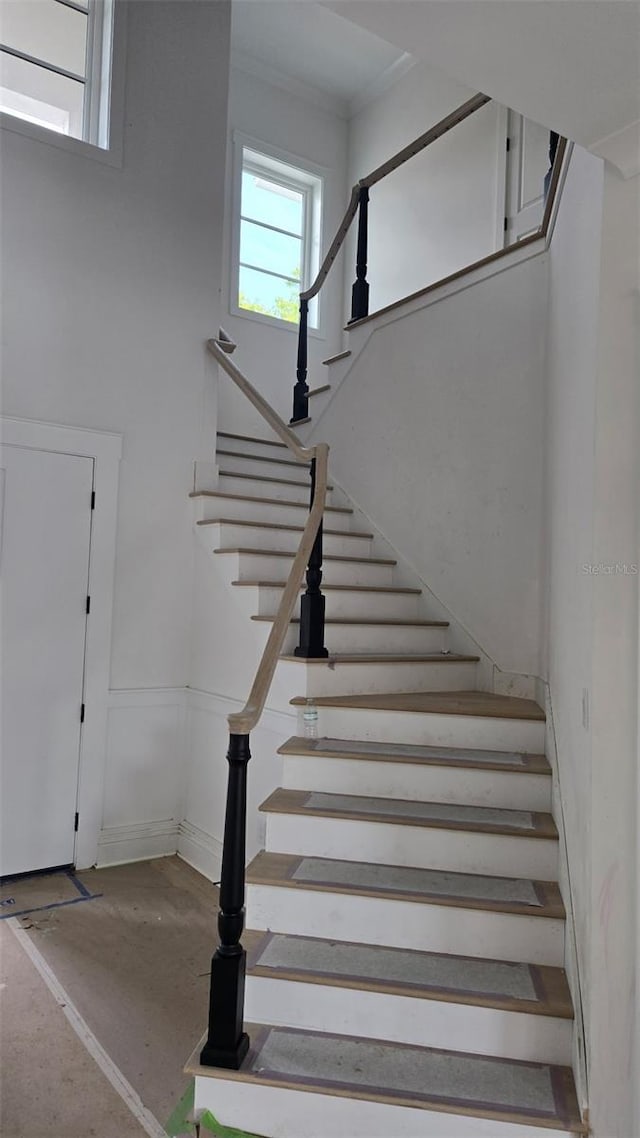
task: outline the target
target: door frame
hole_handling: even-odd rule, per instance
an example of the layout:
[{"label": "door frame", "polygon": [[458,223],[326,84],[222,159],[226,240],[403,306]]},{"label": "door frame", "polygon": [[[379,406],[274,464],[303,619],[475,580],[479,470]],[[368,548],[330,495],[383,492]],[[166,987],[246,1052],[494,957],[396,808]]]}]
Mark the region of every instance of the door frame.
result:
[{"label": "door frame", "polygon": [[93,458],[95,504],[92,514],[89,559],[89,593],[91,597],[91,611],[87,621],[85,644],[84,695],[85,714],[80,737],[78,796],[78,827],[75,846],[75,865],[79,870],[95,865],[102,820],[107,733],[117,516],[119,465],[122,453],[123,435],[26,419],[0,416],[0,441],[5,445]]}]

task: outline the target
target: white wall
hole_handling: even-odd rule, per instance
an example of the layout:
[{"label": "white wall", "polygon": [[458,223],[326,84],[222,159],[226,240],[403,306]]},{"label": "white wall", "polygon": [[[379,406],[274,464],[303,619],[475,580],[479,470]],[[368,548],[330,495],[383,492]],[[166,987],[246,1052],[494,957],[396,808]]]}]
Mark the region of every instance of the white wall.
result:
[{"label": "white wall", "polygon": [[637,1079],[633,1042],[635,1010],[640,999],[640,945],[636,939],[640,868],[637,860],[638,710],[638,581],[640,518],[640,367],[638,304],[640,281],[639,177],[626,181],[611,167],[605,171],[594,465],[594,564],[626,566],[628,570],[593,578],[592,760],[592,963],[591,1058],[592,1120],[595,1136],[623,1138],[638,1132],[639,1117],[634,1116],[634,1083]]},{"label": "white wall", "polygon": [[331,472],[381,533],[496,664],[506,672],[539,673],[539,651],[545,337],[547,268],[544,255],[510,268],[401,317],[392,320],[371,335],[312,434],[331,443]]},{"label": "white wall", "polygon": [[546,642],[543,666],[549,681],[573,913],[580,979],[584,987],[585,1029],[590,1030],[587,994],[590,973],[591,873],[589,838],[591,823],[591,736],[588,723],[583,723],[583,692],[588,702],[591,690],[592,602],[593,578],[582,568],[592,562],[593,534],[594,448],[596,404],[597,337],[601,242],[603,164],[576,147],[573,153],[550,251],[546,449],[546,568],[549,584],[546,596]]},{"label": "white wall", "polygon": [[[231,316],[229,307],[232,170],[233,136],[236,131],[266,145],[270,145],[321,168],[324,178],[324,193],[321,249],[323,255],[334,236],[346,206],[347,122],[337,115],[233,65],[230,79],[228,165],[225,219],[225,265],[223,277],[223,324],[239,345],[235,358],[238,365],[287,421],[292,413],[292,391],[296,373],[297,325],[284,328],[247,316]],[[341,266],[339,262],[334,267],[329,284],[323,291],[320,334],[311,333],[309,339],[309,384],[316,387],[327,381],[321,361],[338,349],[344,319]],[[221,378],[219,401],[220,424],[225,430],[261,431],[261,423],[244,398],[236,394],[228,380]]]},{"label": "white wall", "polygon": [[[493,251],[496,238],[499,107],[492,102],[371,189],[369,208],[369,252],[370,312],[445,277]],[[349,182],[350,187],[476,93],[431,65],[420,62],[394,85],[366,106],[350,121]],[[355,275],[355,226],[346,255],[346,300],[350,306],[351,288]]]},{"label": "white wall", "polygon": [[[189,493],[193,458],[202,455],[203,410],[212,372],[203,352],[203,341],[218,322],[228,70],[229,4],[197,0],[155,3],[132,0],[124,6],[127,19],[126,105],[124,127],[124,160],[121,168],[6,130],[2,139],[4,338],[4,414],[119,432],[124,436],[117,535],[111,685],[116,691],[182,688],[188,681],[193,545]],[[164,820],[180,803],[156,802],[153,789],[158,779],[175,788],[175,769],[181,758],[173,747],[135,750],[117,730],[109,746],[105,816],[109,827],[130,819],[130,795],[139,803],[138,822]],[[133,736],[153,731],[153,710],[142,701]],[[208,423],[206,434],[213,436],[216,422]],[[157,729],[163,734],[163,711]]]},{"label": "white wall", "polygon": [[633,1113],[634,1052],[632,1043],[638,998],[637,955],[638,862],[637,857],[638,713],[638,572],[638,522],[640,511],[640,402],[638,388],[638,179],[626,181],[599,160],[575,149],[551,249],[548,391],[548,668],[557,744],[557,753],[586,1030],[591,1124],[596,1138],[625,1138],[639,1131]]}]

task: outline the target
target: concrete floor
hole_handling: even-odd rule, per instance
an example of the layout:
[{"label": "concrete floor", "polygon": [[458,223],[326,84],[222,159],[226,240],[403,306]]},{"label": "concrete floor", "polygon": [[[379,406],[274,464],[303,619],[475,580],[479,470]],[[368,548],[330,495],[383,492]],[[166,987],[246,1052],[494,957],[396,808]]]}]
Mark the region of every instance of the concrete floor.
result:
[{"label": "concrete floor", "polygon": [[[94,897],[60,905],[82,895],[53,875],[14,885],[14,913],[32,905],[35,911],[16,917],[100,1044],[162,1126],[189,1084],[181,1069],[206,1027],[209,961],[216,942],[217,889],[183,862],[174,857],[78,873],[79,885]],[[0,1132],[4,1138],[134,1138],[145,1133],[65,1018],[62,1010],[5,920],[0,922],[2,962],[1,1015],[2,1092],[0,1110]],[[59,907],[42,909],[48,902]]]}]

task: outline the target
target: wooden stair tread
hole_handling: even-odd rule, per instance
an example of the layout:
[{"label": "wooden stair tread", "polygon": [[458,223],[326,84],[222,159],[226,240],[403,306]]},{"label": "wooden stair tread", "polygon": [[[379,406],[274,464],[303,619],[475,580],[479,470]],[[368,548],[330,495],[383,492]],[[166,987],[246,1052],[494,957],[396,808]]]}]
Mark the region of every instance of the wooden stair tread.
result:
[{"label": "wooden stair tread", "polygon": [[[292,500],[278,499],[238,494],[224,491],[201,490],[189,492],[189,498],[221,498],[226,500],[251,502],[263,505],[271,505],[301,509],[308,511],[308,503]],[[345,514],[352,515],[354,511],[350,508],[342,507],[325,506],[325,513]]]},{"label": "wooden stair tread", "polygon": [[278,754],[362,761],[376,761],[506,771],[515,773],[551,775],[551,769],[545,755],[524,753],[489,751],[465,748],[449,748],[410,744],[373,743],[369,741],[345,740],[328,738],[310,739],[303,737],[293,736],[278,749]]},{"label": "wooden stair tread", "polygon": [[309,398],[319,395],[331,390],[331,384],[326,384],[309,390],[308,395]]},{"label": "wooden stair tread", "polygon": [[[272,522],[264,522],[247,519],[240,519],[224,517],[213,519],[203,519],[196,522],[198,526],[218,525],[223,524],[265,529],[272,529],[290,532],[304,532],[304,526],[297,526],[286,523]],[[324,529],[324,536],[350,537],[371,540],[374,535],[366,532]]]},{"label": "wooden stair tread", "polygon": [[[575,1134],[588,1132],[581,1121],[571,1069],[566,1067],[466,1053],[260,1023],[249,1023],[244,1026],[251,1039],[250,1049],[239,1071],[200,1066],[199,1053],[205,1041],[204,1036],[185,1067],[186,1074],[260,1086],[270,1086],[435,1112],[475,1117],[524,1126],[566,1131]],[[478,1101],[478,1088],[482,1086],[482,1101]]]},{"label": "wooden stair tread", "polygon": [[[269,550],[253,547],[226,547],[212,550],[214,554],[224,554],[231,553],[271,557],[287,558],[291,560],[295,557],[295,551]],[[342,563],[347,563],[373,565],[380,565],[390,567],[396,566],[397,562],[393,559],[356,557],[345,555],[334,555],[324,554],[323,563],[334,561]]]},{"label": "wooden stair tread", "polygon": [[283,449],[288,449],[285,443],[277,440],[266,439],[253,436],[222,431],[216,431],[217,438],[232,439],[244,442],[249,442],[264,445],[276,447]]},{"label": "wooden stair tread", "polygon": [[369,796],[277,788],[260,806],[259,810],[264,813],[293,814],[309,818],[318,817],[406,826],[429,829],[441,829],[558,841],[558,833],[552,816],[547,813],[451,803],[387,799]]},{"label": "wooden stair tread", "polygon": [[[323,665],[330,668],[336,665],[353,664],[408,664],[425,663],[444,664],[477,663],[480,657],[438,653],[386,653],[375,652],[363,653],[335,653],[329,652],[329,656],[322,658],[309,658],[283,654],[280,659],[304,665]],[[339,623],[339,621],[327,621],[326,625]],[[291,624],[299,624],[299,619],[293,619]]]},{"label": "wooden stair tread", "polygon": [[460,873],[411,867],[394,866],[260,851],[247,867],[247,884],[344,894],[373,898],[564,920],[565,911],[558,885],[554,882]]},{"label": "wooden stair tread", "polygon": [[573,1008],[565,971],[559,967],[458,956],[413,949],[364,944],[275,932],[253,932],[248,930],[247,942],[251,943],[247,963],[249,975],[449,1002],[569,1019],[573,1019]]},{"label": "wooden stair tread", "polygon": [[[218,474],[222,477],[229,477],[287,486],[306,489],[310,491],[310,482],[306,482],[283,478],[278,478],[261,474],[240,472],[220,469]],[[327,491],[333,490],[333,486],[327,483]],[[279,502],[280,498],[275,500]]]},{"label": "wooden stair tread", "polygon": [[[417,588],[390,586],[373,586],[338,584],[326,584],[323,580],[322,591],[340,591],[405,595],[421,595],[421,590]],[[282,589],[286,588],[286,581],[276,580],[236,580],[231,583],[235,586],[245,586]],[[441,622],[442,626],[448,627],[449,622]],[[302,583],[301,588],[305,589],[306,585]]]},{"label": "wooden stair tread", "polygon": [[[327,617],[324,624],[352,626],[358,627],[363,626],[374,626],[420,628],[448,628],[448,622],[413,619],[379,618],[372,617],[366,618],[346,618],[339,617],[335,618]],[[268,615],[258,614],[251,617],[253,621],[272,622],[276,619],[276,615]],[[479,660],[479,656],[459,655],[456,659]],[[298,622],[298,618],[294,618],[292,623]],[[445,657],[449,653],[440,653]]]},{"label": "wooden stair tread", "polygon": [[[434,692],[395,693],[335,696],[318,696],[315,701],[318,706],[357,708],[373,710],[395,711],[426,714],[458,715],[502,718],[544,722],[545,716],[541,708],[532,700],[477,691],[440,691]],[[306,704],[306,697],[296,697],[289,702],[296,707]]]},{"label": "wooden stair tread", "polygon": [[321,362],[324,366],[328,366],[343,359],[348,357],[352,354],[351,349],[347,349],[331,356]]},{"label": "wooden stair tread", "polygon": [[251,461],[274,463],[281,465],[295,468],[297,470],[310,470],[310,464],[300,462],[294,459],[285,459],[269,456],[252,454],[247,452],[233,451],[218,448],[215,455],[220,456],[247,459]]}]

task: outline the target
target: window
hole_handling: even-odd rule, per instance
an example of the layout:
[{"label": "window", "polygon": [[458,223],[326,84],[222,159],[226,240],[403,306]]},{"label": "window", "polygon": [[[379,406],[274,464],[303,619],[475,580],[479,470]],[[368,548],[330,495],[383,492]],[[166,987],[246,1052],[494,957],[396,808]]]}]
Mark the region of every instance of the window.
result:
[{"label": "window", "polygon": [[[310,284],[318,268],[320,241],[320,221],[322,182],[319,176],[242,145],[237,253],[237,282],[234,287],[238,310],[256,313],[264,317],[288,323],[298,323],[299,292]],[[310,325],[315,328],[318,323],[317,302],[310,304]]]},{"label": "window", "polygon": [[109,128],[109,79],[111,67],[113,0],[1,0],[0,85],[0,110],[25,121],[107,149]]}]

